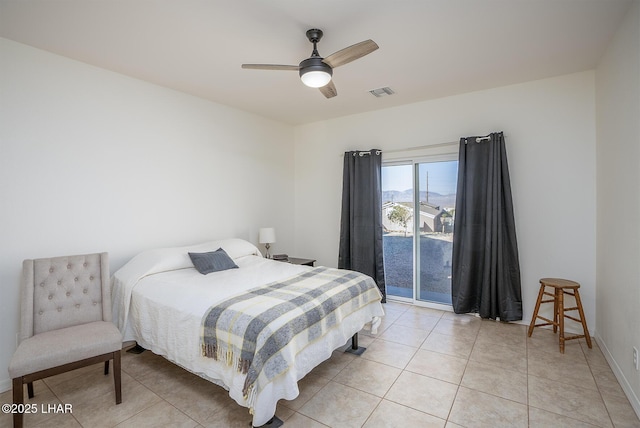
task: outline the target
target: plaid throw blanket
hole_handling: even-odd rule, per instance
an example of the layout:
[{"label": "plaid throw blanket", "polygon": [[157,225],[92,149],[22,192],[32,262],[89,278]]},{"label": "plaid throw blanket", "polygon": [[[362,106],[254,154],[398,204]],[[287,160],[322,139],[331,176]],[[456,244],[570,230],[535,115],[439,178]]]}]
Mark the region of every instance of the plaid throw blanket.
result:
[{"label": "plaid throw blanket", "polygon": [[323,267],[319,267],[288,279],[252,289],[243,294],[231,298],[209,309],[203,319],[201,341],[203,355],[236,366],[237,370],[246,375],[243,392],[252,409],[256,393],[260,387],[287,370],[298,352],[361,307],[381,299],[381,295],[373,279],[358,272]]}]

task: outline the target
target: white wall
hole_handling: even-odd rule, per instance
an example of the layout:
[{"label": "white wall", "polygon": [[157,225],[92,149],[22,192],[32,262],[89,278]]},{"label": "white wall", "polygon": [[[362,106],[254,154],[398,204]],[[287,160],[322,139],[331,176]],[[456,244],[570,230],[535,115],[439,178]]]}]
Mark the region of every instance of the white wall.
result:
[{"label": "white wall", "polygon": [[12,42],[0,38],[0,202],[0,392],[10,387],[7,370],[14,349],[19,317],[19,280],[22,259],[104,251],[110,252],[112,273],[140,250],[156,247],[191,244],[215,238],[240,237],[256,243],[259,226],[275,226],[278,238],[273,251],[284,252],[293,246],[293,131],[291,127]]},{"label": "white wall", "polygon": [[633,368],[632,351],[633,345],[640,351],[640,1],[635,1],[600,62],[596,72],[597,116],[597,310],[597,338],[637,414],[640,415],[640,372]]},{"label": "white wall", "polygon": [[[300,126],[296,128],[295,191],[295,235],[297,255],[317,258],[320,264],[336,266],[338,257],[342,168],[342,153],[346,150],[379,148],[383,151],[456,141],[462,136],[483,135],[495,131],[504,131],[512,184],[522,278],[524,321],[529,322],[533,311],[541,277],[563,277],[578,281],[589,327],[593,333],[595,325],[595,111],[594,72],[586,72],[423,102],[405,106]],[[549,307],[547,317],[552,313],[551,305],[544,305]]]}]

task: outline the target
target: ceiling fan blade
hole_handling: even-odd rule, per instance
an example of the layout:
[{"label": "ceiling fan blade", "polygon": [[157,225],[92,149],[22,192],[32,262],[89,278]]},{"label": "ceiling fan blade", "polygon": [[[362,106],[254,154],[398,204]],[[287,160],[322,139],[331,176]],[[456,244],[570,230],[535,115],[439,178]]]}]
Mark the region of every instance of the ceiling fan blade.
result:
[{"label": "ceiling fan blade", "polygon": [[337,91],[333,81],[331,81],[326,85],[324,86],[319,88],[320,92],[327,98],[331,98],[337,96]]},{"label": "ceiling fan blade", "polygon": [[322,61],[334,68],[346,64],[364,56],[378,49],[378,45],[373,41],[370,39],[353,45],[336,52],[323,59],[325,60]]},{"label": "ceiling fan blade", "polygon": [[271,70],[283,70],[298,71],[300,66],[294,65],[287,65],[265,64],[242,64],[241,68],[246,69]]}]

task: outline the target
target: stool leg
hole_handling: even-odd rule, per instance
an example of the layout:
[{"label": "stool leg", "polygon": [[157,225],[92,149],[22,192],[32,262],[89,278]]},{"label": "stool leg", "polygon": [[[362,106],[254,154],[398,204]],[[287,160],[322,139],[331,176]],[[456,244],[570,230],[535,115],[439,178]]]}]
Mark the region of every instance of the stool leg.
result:
[{"label": "stool leg", "polygon": [[564,326],[564,291],[560,289],[556,300],[558,307],[559,328],[560,332],[559,338],[560,352],[564,354],[565,349]]},{"label": "stool leg", "polygon": [[556,333],[558,328],[559,322],[559,299],[561,295],[562,297],[562,290],[558,289],[559,288],[554,288],[554,317],[553,332]]},{"label": "stool leg", "polygon": [[580,297],[579,292],[577,289],[574,292],[574,294],[578,309],[586,341],[588,345],[589,348],[592,348],[592,345],[590,335],[587,326]]},{"label": "stool leg", "polygon": [[541,302],[543,298],[543,295],[545,287],[546,286],[542,285],[541,284],[539,292],[538,297],[532,318],[528,331],[528,336],[531,337],[534,328]]}]

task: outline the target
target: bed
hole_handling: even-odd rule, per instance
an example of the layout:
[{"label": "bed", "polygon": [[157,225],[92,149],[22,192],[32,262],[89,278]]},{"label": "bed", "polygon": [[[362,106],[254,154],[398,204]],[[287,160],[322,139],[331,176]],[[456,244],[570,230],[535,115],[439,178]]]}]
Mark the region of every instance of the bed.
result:
[{"label": "bed", "polygon": [[[126,341],[133,341],[191,372],[225,388],[238,404],[248,408],[253,417],[253,427],[262,426],[274,418],[277,401],[281,399],[292,400],[300,394],[296,383],[364,327],[375,333],[384,311],[380,302],[381,297],[373,279],[358,273],[325,268],[295,265],[264,258],[254,245],[241,239],[225,239],[192,246],[150,250],[139,254],[112,275],[113,318]],[[299,334],[285,345],[282,354],[287,365],[271,378],[262,377],[247,391],[247,371],[239,369],[238,365],[206,354],[203,347],[204,323],[213,310],[233,300],[246,296],[247,291],[260,294],[274,284],[282,284],[294,278],[314,275],[321,276],[326,273],[354,276],[369,288],[372,283],[377,297],[371,296],[374,291],[368,290],[369,298],[340,306],[349,310],[339,314],[337,322],[324,328],[321,334]],[[214,251],[223,249],[238,267],[204,275],[196,270],[188,254]],[[330,287],[338,287],[338,280]]]}]

